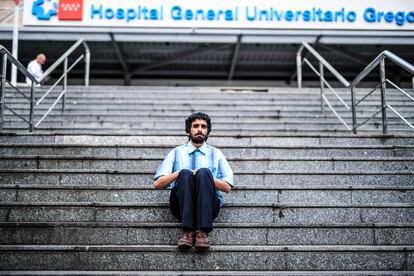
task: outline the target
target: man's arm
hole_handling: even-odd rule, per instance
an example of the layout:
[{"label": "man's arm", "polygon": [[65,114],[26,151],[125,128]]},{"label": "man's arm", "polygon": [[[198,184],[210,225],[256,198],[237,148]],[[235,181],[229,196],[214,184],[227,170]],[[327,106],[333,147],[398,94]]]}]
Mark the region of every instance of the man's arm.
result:
[{"label": "man's arm", "polygon": [[176,171],[176,172],[166,175],[160,177],[154,182],[154,186],[157,190],[158,189],[164,188],[177,179],[179,172],[180,171]]},{"label": "man's arm", "polygon": [[214,179],[215,184],[216,188],[223,192],[228,193],[230,192],[231,188],[230,184],[223,180],[219,179]]},{"label": "man's arm", "polygon": [[158,168],[156,173],[154,177],[154,181],[153,184],[156,189],[160,189],[165,187],[169,185],[171,183],[178,177],[178,172],[173,172],[174,167],[175,153],[175,149],[172,149],[167,155],[163,161]]},{"label": "man's arm", "polygon": [[226,159],[222,153],[218,149],[219,158],[217,179],[213,180],[215,181],[215,186],[221,191],[226,192],[224,193],[229,193],[233,186],[233,173]]}]

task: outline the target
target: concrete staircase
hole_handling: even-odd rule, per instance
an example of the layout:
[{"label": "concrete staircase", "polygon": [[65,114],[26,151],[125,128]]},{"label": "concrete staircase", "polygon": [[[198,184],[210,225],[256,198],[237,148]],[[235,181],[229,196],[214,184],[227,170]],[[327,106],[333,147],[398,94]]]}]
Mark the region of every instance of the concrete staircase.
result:
[{"label": "concrete staircase", "polygon": [[[54,111],[34,134],[27,133],[27,126],[7,113],[4,132],[0,136],[0,275],[159,275],[414,275],[414,136],[404,124],[389,112],[389,127],[392,135],[382,136],[380,120],[373,120],[356,135],[348,132],[329,110],[324,117],[320,113],[319,89],[270,89],[266,92],[226,92],[210,87],[71,87],[67,99],[67,112]],[[213,131],[208,143],[221,149],[235,172],[236,188],[225,197],[225,202],[211,235],[214,244],[208,253],[177,252],[175,243],[180,234],[179,225],[168,210],[168,190],[154,190],[151,184],[154,171],[170,149],[187,141],[184,131],[184,118],[194,111],[205,111],[212,116]],[[409,119],[414,119],[414,109],[404,98],[390,90],[390,102]],[[373,96],[358,110],[359,120],[367,118],[379,108],[380,100]],[[10,94],[6,102],[24,114],[28,114],[28,106],[20,97]],[[351,123],[350,112],[339,106],[334,97],[330,97],[346,120]],[[349,102],[347,91],[343,90],[340,94]],[[357,94],[361,97],[369,90],[359,90]],[[40,105],[39,110],[46,110],[46,105]]]}]

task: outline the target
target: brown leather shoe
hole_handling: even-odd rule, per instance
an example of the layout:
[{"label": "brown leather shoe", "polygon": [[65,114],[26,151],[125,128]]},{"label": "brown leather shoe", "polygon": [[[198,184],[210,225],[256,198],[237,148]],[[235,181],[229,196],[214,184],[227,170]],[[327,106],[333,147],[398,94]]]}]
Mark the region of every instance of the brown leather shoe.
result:
[{"label": "brown leather shoe", "polygon": [[181,249],[188,249],[192,247],[193,245],[193,238],[194,232],[189,230],[184,230],[183,235],[178,241],[178,248]]},{"label": "brown leather shoe", "polygon": [[199,250],[205,250],[209,248],[211,243],[206,232],[202,230],[198,230],[197,229],[196,234],[195,248]]}]

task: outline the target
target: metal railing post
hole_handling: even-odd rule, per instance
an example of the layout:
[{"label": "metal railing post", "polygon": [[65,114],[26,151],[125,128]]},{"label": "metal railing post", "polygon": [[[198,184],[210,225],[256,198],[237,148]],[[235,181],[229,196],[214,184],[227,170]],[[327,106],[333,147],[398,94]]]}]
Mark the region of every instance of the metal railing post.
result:
[{"label": "metal railing post", "polygon": [[382,58],[380,62],[380,69],[381,89],[381,102],[382,108],[381,106],[382,112],[383,133],[383,134],[387,134],[387,126],[386,101],[386,87],[385,68],[385,58]]},{"label": "metal railing post", "polygon": [[323,97],[324,93],[324,67],[322,63],[320,62],[319,63],[320,82],[320,94],[321,108],[321,112],[323,116],[325,112],[324,107],[324,101]]},{"label": "metal railing post", "polygon": [[353,133],[356,134],[357,134],[357,130],[356,128],[357,124],[356,111],[355,96],[355,92],[354,87],[351,87],[351,95],[352,113],[352,114]]},{"label": "metal railing post", "polygon": [[90,50],[86,43],[87,42],[83,42],[83,44],[85,48],[85,86],[87,87],[89,86],[90,70]]},{"label": "metal railing post", "polygon": [[7,55],[5,54],[3,54],[2,65],[1,75],[0,100],[0,131],[4,130],[3,129],[4,119],[4,114],[5,96],[6,91],[5,87],[6,83],[7,63]]},{"label": "metal railing post", "polygon": [[64,66],[63,71],[64,73],[63,86],[62,107],[62,112],[65,112],[65,103],[66,99],[67,81],[67,77],[68,71],[67,73],[68,65],[68,58],[66,58],[64,62]]},{"label": "metal railing post", "polygon": [[34,114],[35,96],[35,82],[32,82],[31,85],[30,105],[29,124],[29,131],[31,132],[33,131],[34,121]]},{"label": "metal railing post", "polygon": [[297,75],[297,84],[299,89],[303,88],[302,87],[302,64],[301,51],[298,51],[296,57]]}]

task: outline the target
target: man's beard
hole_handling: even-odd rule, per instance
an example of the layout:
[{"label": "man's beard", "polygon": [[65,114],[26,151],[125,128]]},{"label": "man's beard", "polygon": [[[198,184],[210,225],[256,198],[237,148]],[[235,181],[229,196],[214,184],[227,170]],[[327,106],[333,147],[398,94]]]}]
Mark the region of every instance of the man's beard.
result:
[{"label": "man's beard", "polygon": [[197,134],[193,136],[190,133],[190,138],[193,143],[196,144],[200,144],[204,143],[207,137],[208,136],[205,136],[199,133],[197,133]]}]

